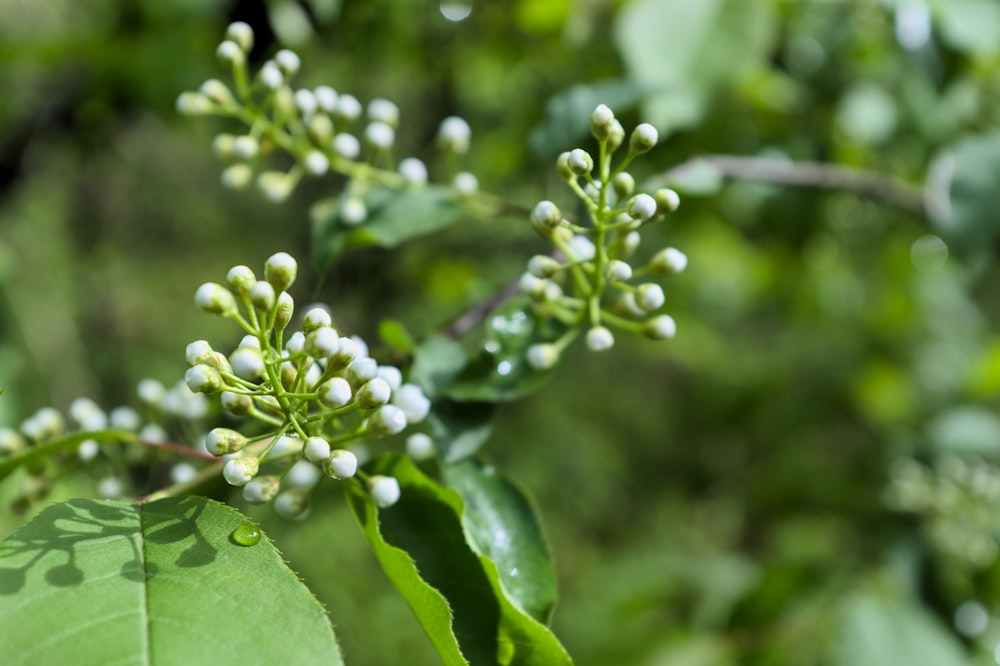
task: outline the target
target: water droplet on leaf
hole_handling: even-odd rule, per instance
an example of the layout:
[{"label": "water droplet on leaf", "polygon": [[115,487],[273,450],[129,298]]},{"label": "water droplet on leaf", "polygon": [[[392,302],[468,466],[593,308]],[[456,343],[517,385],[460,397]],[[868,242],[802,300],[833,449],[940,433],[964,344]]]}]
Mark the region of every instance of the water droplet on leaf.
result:
[{"label": "water droplet on leaf", "polygon": [[250,522],[246,522],[235,529],[230,538],[237,544],[243,546],[252,546],[258,543],[262,536],[262,532],[258,526]]}]

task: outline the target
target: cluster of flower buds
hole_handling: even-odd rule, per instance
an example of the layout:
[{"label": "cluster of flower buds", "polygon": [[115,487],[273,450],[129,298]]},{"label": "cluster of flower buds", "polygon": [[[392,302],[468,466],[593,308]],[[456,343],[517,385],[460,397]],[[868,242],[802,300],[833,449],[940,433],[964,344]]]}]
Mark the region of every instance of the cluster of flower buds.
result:
[{"label": "cluster of flower buds", "polygon": [[645,225],[661,220],[679,208],[678,193],[665,187],[652,194],[636,193],[635,179],[625,169],[634,158],[654,148],[659,137],[654,126],[644,123],[637,126],[629,138],[625,157],[612,169],[612,155],[625,143],[625,131],[610,109],[602,103],[591,115],[591,129],[600,146],[597,160],[582,148],[561,154],[556,165],[569,186],[585,205],[590,223],[578,223],[568,219],[552,201],[540,201],[531,212],[532,226],[556,248],[552,255],[532,256],[520,281],[520,290],[532,298],[539,316],[554,317],[570,328],[556,341],[532,345],[527,352],[527,363],[540,370],[556,364],[563,350],[585,329],[585,342],[592,351],[608,350],[615,342],[611,327],[643,334],[653,339],[673,338],[677,328],[672,316],[660,312],[666,301],[663,287],[652,279],[682,272],[687,265],[687,257],[674,247],[663,248],[638,268],[628,262],[640,244],[640,231]]},{"label": "cluster of flower buds", "polygon": [[[333,171],[349,178],[343,195],[337,202],[340,220],[347,226],[361,224],[368,216],[363,195],[374,186],[386,186],[398,189],[424,186],[428,181],[428,168],[418,157],[403,158],[393,169],[392,153],[400,118],[400,109],[388,99],[376,98],[363,105],[354,95],[323,85],[314,88],[294,87],[293,82],[302,65],[298,54],[282,48],[253,74],[247,67],[247,56],[255,41],[252,29],[244,22],[231,23],[215,54],[232,71],[233,89],[219,79],[208,79],[195,91],[184,92],[177,99],[177,110],[186,115],[219,115],[235,118],[248,127],[246,135],[218,134],[213,143],[214,154],[228,163],[221,176],[223,185],[237,189],[247,188],[255,181],[262,194],[273,202],[285,201],[304,176],[319,177]],[[464,119],[454,116],[442,121],[436,143],[446,156],[455,192],[466,197],[476,191],[479,186],[473,174],[455,170],[455,158],[469,150],[471,131]],[[267,167],[262,158],[276,148],[293,157],[294,165],[286,171]]]},{"label": "cluster of flower buds", "polygon": [[[233,416],[253,418],[271,427],[267,433],[250,438],[233,429],[215,428],[208,433],[205,444],[209,454],[228,457],[222,474],[230,484],[244,487],[244,498],[257,504],[273,500],[280,513],[291,516],[304,514],[308,496],[301,483],[292,484],[290,498],[282,499],[283,476],[264,469],[268,465],[288,471],[297,460],[338,480],[360,475],[358,457],[348,444],[399,433],[426,418],[431,403],[418,386],[404,382],[399,368],[380,364],[370,356],[362,339],[339,334],[326,307],[314,306],[305,313],[302,330],[286,334],[295,306],[287,290],[296,278],[297,262],[282,251],[267,259],[262,281],[247,266],[235,266],[227,273],[226,284],[207,283],[198,288],[194,300],[202,310],[234,319],[247,334],[229,355],[214,350],[208,342],[200,339],[187,345],[186,356],[189,366],[184,379],[193,392],[220,396],[222,407]],[[386,507],[398,499],[399,489],[394,480],[373,477],[366,479],[374,500]],[[426,455],[427,447],[414,446],[418,455]]]}]

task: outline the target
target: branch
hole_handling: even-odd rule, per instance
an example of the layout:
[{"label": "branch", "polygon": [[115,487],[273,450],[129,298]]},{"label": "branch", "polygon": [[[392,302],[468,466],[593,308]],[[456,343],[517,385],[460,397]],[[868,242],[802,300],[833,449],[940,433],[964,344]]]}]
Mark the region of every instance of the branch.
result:
[{"label": "branch", "polygon": [[661,174],[658,178],[665,183],[681,179],[707,164],[725,177],[784,185],[850,192],[901,210],[916,217],[926,218],[927,212],[921,190],[891,177],[860,169],[813,162],[795,162],[778,158],[764,158],[727,155],[703,155],[679,165]]}]

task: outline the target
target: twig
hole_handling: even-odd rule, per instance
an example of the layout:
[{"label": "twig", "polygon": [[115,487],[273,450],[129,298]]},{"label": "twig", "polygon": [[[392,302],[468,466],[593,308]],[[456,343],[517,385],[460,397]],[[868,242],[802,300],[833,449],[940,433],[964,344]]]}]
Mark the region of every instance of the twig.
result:
[{"label": "twig", "polygon": [[679,180],[707,164],[715,169],[724,177],[765,182],[781,185],[844,191],[857,194],[899,209],[914,216],[925,218],[927,213],[921,189],[901,182],[896,179],[866,170],[813,162],[797,162],[776,158],[766,158],[725,155],[703,155],[681,164],[661,174],[658,179],[666,183]]}]

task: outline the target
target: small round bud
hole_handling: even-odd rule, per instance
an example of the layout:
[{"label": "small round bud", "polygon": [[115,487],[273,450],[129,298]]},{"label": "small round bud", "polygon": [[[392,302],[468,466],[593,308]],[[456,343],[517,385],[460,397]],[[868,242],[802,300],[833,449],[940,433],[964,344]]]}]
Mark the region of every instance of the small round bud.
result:
[{"label": "small round bud", "polygon": [[627,172],[621,172],[614,177],[611,182],[612,187],[618,199],[622,201],[631,196],[635,187],[635,181],[632,175]]},{"label": "small round bud", "polygon": [[196,365],[186,370],[184,378],[185,382],[191,391],[197,393],[214,394],[222,390],[224,383],[221,376],[217,370],[207,365]]},{"label": "small round bud", "polygon": [[537,370],[543,370],[551,368],[558,362],[560,354],[558,349],[554,344],[546,343],[532,344],[528,349],[526,355],[527,361],[530,366]]},{"label": "small round bud", "polygon": [[313,92],[307,89],[300,89],[294,92],[293,98],[295,106],[298,110],[303,118],[307,119],[311,118],[317,109],[318,103]]},{"label": "small round bud", "polygon": [[134,431],[140,426],[140,418],[137,412],[130,407],[121,406],[112,409],[109,415],[110,424],[112,428]]},{"label": "small round bud", "polygon": [[414,384],[404,384],[397,390],[392,393],[392,398],[391,403],[403,410],[408,424],[418,423],[424,420],[427,416],[429,412],[431,404],[429,399],[425,395],[420,387]]},{"label": "small round bud", "polygon": [[326,381],[317,389],[318,397],[321,403],[328,407],[336,409],[347,405],[352,401],[353,393],[349,382],[341,377],[335,377]]},{"label": "small round bud", "polygon": [[237,137],[231,134],[221,133],[214,137],[211,148],[213,155],[220,159],[227,160],[232,158],[236,139]]},{"label": "small round bud", "polygon": [[220,63],[228,67],[239,66],[245,63],[245,50],[241,48],[239,44],[228,39],[221,42],[216,49],[216,56]]},{"label": "small round bud", "polygon": [[555,204],[547,200],[543,200],[534,207],[530,216],[531,224],[538,230],[549,230],[554,228],[559,225],[562,220],[562,214]]},{"label": "small round bud", "polygon": [[276,496],[273,502],[273,506],[276,513],[283,518],[293,520],[297,520],[305,518],[308,513],[310,495],[308,489],[302,488],[293,488],[280,493]]},{"label": "small round bud", "polygon": [[686,267],[688,261],[686,255],[676,248],[668,247],[656,253],[651,259],[648,265],[649,271],[655,274],[664,274],[668,275],[677,274],[683,271]]},{"label": "small round bud", "polygon": [[306,172],[313,176],[320,176],[325,175],[328,171],[330,166],[329,161],[325,155],[319,151],[313,150],[306,154],[302,161],[303,166]]},{"label": "small round bud", "polygon": [[576,175],[570,167],[569,162],[570,152],[566,151],[559,155],[556,162],[557,171],[562,178],[569,182],[574,181],[576,177]]},{"label": "small round bud", "polygon": [[89,398],[78,398],[72,402],[68,409],[69,416],[79,425],[82,430],[104,430],[107,426],[107,416],[104,411],[100,408],[96,402]]},{"label": "small round bud", "polygon": [[257,458],[253,457],[247,457],[245,458],[235,458],[228,461],[223,468],[223,476],[227,483],[234,486],[244,486],[254,478],[259,470],[259,462]]},{"label": "small round bud", "polygon": [[368,357],[357,358],[350,362],[344,371],[344,376],[354,387],[358,387],[377,377],[378,365],[374,358]]},{"label": "small round bud", "polygon": [[424,433],[414,433],[409,436],[406,441],[406,452],[409,457],[417,461],[427,460],[435,456],[435,450],[433,442],[430,436]]},{"label": "small round bud", "polygon": [[645,322],[644,329],[644,334],[650,338],[656,340],[671,339],[675,337],[676,333],[676,324],[674,319],[670,315],[663,314],[651,318]]},{"label": "small round bud", "polygon": [[399,109],[397,105],[388,100],[380,98],[374,98],[369,103],[367,109],[368,120],[381,122],[394,128],[399,126]]},{"label": "small round bud", "polygon": [[594,165],[593,159],[591,155],[582,149],[575,149],[569,153],[567,160],[567,165],[574,175],[579,176],[583,176],[590,173],[593,169]]},{"label": "small round bud", "polygon": [[222,105],[228,105],[234,101],[233,95],[227,86],[221,81],[217,79],[208,79],[200,86],[199,91],[214,103]]},{"label": "small round bud", "polygon": [[140,381],[137,385],[136,393],[140,400],[145,404],[151,406],[157,406],[163,398],[165,393],[165,388],[162,383],[156,380],[147,378]]},{"label": "small round bud", "polygon": [[279,252],[270,256],[265,263],[265,278],[274,288],[278,292],[286,290],[293,284],[297,275],[297,262],[292,256],[284,252]]},{"label": "small round bud", "polygon": [[358,406],[364,409],[372,409],[386,404],[392,395],[392,392],[388,384],[382,379],[376,377],[362,384],[357,393],[357,402]]},{"label": "small round bud", "polygon": [[280,69],[289,77],[295,76],[298,72],[301,65],[301,61],[298,55],[294,52],[288,49],[281,49],[275,55],[274,59]]},{"label": "small round bud", "polygon": [[245,164],[234,164],[223,170],[220,177],[220,181],[223,186],[230,189],[241,190],[247,189],[253,180],[254,174],[252,168]]},{"label": "small round bud", "polygon": [[602,141],[607,139],[610,134],[612,123],[616,120],[612,111],[606,104],[600,104],[595,109],[591,117],[591,133],[597,140]]},{"label": "small round bud", "polygon": [[222,407],[228,412],[237,416],[245,416],[250,414],[253,408],[253,403],[251,397],[247,395],[235,393],[228,391],[222,391],[220,398]]},{"label": "small round bud", "polygon": [[479,182],[475,175],[467,171],[463,171],[455,174],[451,182],[452,187],[458,195],[469,196],[478,191],[479,187]]},{"label": "small round bud", "polygon": [[619,260],[611,260],[605,267],[605,274],[608,279],[613,282],[627,282],[632,276],[633,271],[631,266],[626,262]]},{"label": "small round bud", "polygon": [[670,213],[676,211],[680,204],[680,198],[677,192],[669,188],[660,188],[654,195],[659,213],[664,214]]},{"label": "small round bud", "polygon": [[357,471],[359,463],[358,459],[355,454],[348,450],[342,449],[331,451],[330,457],[323,464],[323,471],[329,476],[335,479],[341,480],[353,477]]},{"label": "small round bud", "polygon": [[607,149],[609,154],[614,152],[623,143],[625,135],[624,129],[620,122],[617,119],[612,122],[609,134],[607,140]]},{"label": "small round bud", "polygon": [[274,61],[268,60],[261,68],[258,73],[258,77],[262,85],[269,90],[276,90],[284,84],[284,75],[278,65]]},{"label": "small round bud", "polygon": [[593,259],[596,253],[596,248],[593,242],[587,237],[583,235],[577,234],[570,239],[569,246],[570,251],[580,260],[585,261],[589,261]]},{"label": "small round bud", "polygon": [[371,414],[367,422],[367,430],[374,435],[390,435],[400,433],[407,425],[407,419],[404,411],[399,407],[392,405],[383,405]]},{"label": "small round bud", "polygon": [[311,355],[321,358],[329,358],[334,355],[339,351],[341,344],[341,338],[336,330],[328,326],[317,326],[306,335],[305,344],[305,348]]},{"label": "small round bud", "polygon": [[95,439],[88,439],[81,442],[77,447],[77,456],[82,462],[87,462],[96,458],[100,451],[100,445]]},{"label": "small round bud", "polygon": [[97,492],[99,496],[105,499],[116,499],[120,498],[123,492],[123,484],[118,478],[112,477],[106,477],[99,482],[97,488]]},{"label": "small round bud", "polygon": [[535,277],[532,273],[528,272],[521,275],[518,284],[518,288],[520,292],[533,298],[538,299],[544,296],[544,280]]},{"label": "small round bud", "polygon": [[282,291],[278,296],[275,312],[274,325],[279,330],[283,330],[290,322],[294,313],[294,300],[288,292]]},{"label": "small round bud", "polygon": [[213,110],[213,106],[210,100],[202,94],[193,92],[183,92],[178,97],[176,103],[176,110],[183,115],[192,116],[203,115],[209,113]]},{"label": "small round bud", "polygon": [[329,458],[331,451],[329,442],[323,438],[314,436],[307,439],[304,448],[304,454],[306,459],[314,463],[320,463]]},{"label": "small round bud", "polygon": [[665,302],[665,296],[661,286],[654,283],[645,283],[638,286],[635,295],[635,303],[642,309],[648,312],[655,310],[663,306]]},{"label": "small round bud", "polygon": [[642,221],[646,221],[652,218],[657,212],[657,204],[653,197],[647,194],[637,194],[628,203],[626,209],[627,214],[634,219]]},{"label": "small round bud", "polygon": [[236,350],[230,355],[229,360],[236,375],[241,378],[249,381],[253,381],[263,376],[265,369],[265,363],[261,351],[251,347],[243,347]]},{"label": "small round bud", "polygon": [[262,195],[269,201],[273,203],[281,203],[288,199],[294,187],[295,183],[286,173],[278,171],[263,171],[257,177],[257,186]]},{"label": "small round bud", "polygon": [[313,307],[305,313],[303,324],[304,331],[308,333],[320,328],[332,326],[332,319],[330,314],[324,307]]},{"label": "small round bud", "polygon": [[228,285],[238,294],[242,296],[247,296],[251,288],[257,283],[257,279],[253,271],[249,267],[242,265],[238,265],[231,268],[227,273],[226,280]]},{"label": "small round bud", "polygon": [[207,313],[218,314],[224,316],[229,316],[236,313],[236,303],[233,294],[223,286],[216,283],[204,283],[197,290],[195,296],[195,305]]},{"label": "small round bud", "polygon": [[202,363],[207,363],[211,357],[213,350],[210,344],[204,340],[198,340],[187,344],[185,351],[185,357],[187,362],[191,367]]},{"label": "small round bud", "polygon": [[274,306],[276,299],[276,294],[274,286],[269,281],[260,280],[250,288],[248,296],[250,301],[255,308],[264,312],[269,312]]},{"label": "small round bud", "polygon": [[183,484],[192,481],[197,475],[197,469],[192,465],[188,463],[177,463],[171,467],[169,475],[171,483],[176,484]]},{"label": "small round bud", "polygon": [[595,326],[588,330],[586,337],[586,345],[592,351],[604,351],[611,348],[614,344],[614,337],[610,330],[603,326]]},{"label": "small round bud", "polygon": [[367,208],[362,200],[357,198],[349,198],[341,205],[340,218],[342,223],[347,226],[357,226],[364,222],[367,218]]},{"label": "small round bud", "polygon": [[402,374],[400,370],[394,366],[379,366],[375,375],[387,383],[392,391],[398,390],[402,383]]},{"label": "small round bud", "polygon": [[395,140],[395,132],[392,127],[383,122],[376,121],[369,124],[365,129],[364,135],[366,143],[375,150],[389,150],[392,146]]},{"label": "small round bud", "polygon": [[630,150],[635,154],[641,154],[647,152],[655,146],[658,140],[658,133],[655,127],[648,123],[641,123],[634,130],[630,138]]},{"label": "small round bud", "polygon": [[428,172],[426,166],[420,159],[410,157],[401,161],[398,168],[399,173],[412,185],[417,186],[421,186],[426,185],[428,178]]},{"label": "small round bud", "polygon": [[328,361],[330,367],[334,369],[346,368],[353,360],[366,356],[367,351],[362,341],[360,344],[359,339],[355,337],[342,337],[339,342],[338,348]]},{"label": "small round bud", "polygon": [[395,504],[399,499],[401,495],[401,490],[397,479],[388,476],[374,475],[368,479],[369,491],[373,501],[379,508],[387,508]]},{"label": "small round bud", "polygon": [[444,150],[456,154],[464,154],[468,151],[471,137],[471,128],[465,120],[457,116],[451,116],[442,120],[437,136],[437,143]]},{"label": "small round bud", "polygon": [[237,452],[241,450],[246,446],[247,442],[246,438],[240,433],[234,430],[225,428],[215,428],[208,432],[205,438],[205,447],[208,453],[219,456]]},{"label": "small round bud", "polygon": [[359,156],[361,148],[359,140],[354,135],[347,133],[340,133],[335,136],[332,143],[332,149],[337,155],[350,160],[354,160]]},{"label": "small round bud", "polygon": [[309,118],[307,128],[310,134],[319,145],[328,144],[332,139],[334,128],[332,120],[326,114],[318,113]]},{"label": "small round bud", "polygon": [[343,123],[350,123],[356,120],[360,117],[362,110],[362,105],[353,95],[347,94],[338,95],[336,106],[333,112],[335,119]]},{"label": "small round bud", "polygon": [[329,86],[317,86],[313,91],[317,104],[318,108],[327,113],[333,113],[336,108],[338,96],[336,91]]},{"label": "small round bud", "polygon": [[233,139],[233,149],[232,147],[233,156],[239,159],[248,160],[253,159],[259,153],[259,143],[257,139],[248,135],[241,135]]},{"label": "small round bud", "polygon": [[245,501],[251,504],[258,505],[264,504],[273,500],[280,490],[280,479],[276,476],[269,475],[257,477],[248,482],[243,488],[242,495]]},{"label": "small round bud", "polygon": [[561,264],[550,256],[540,255],[535,255],[528,261],[528,272],[532,275],[538,278],[548,278],[553,276],[559,272],[562,268]]},{"label": "small round bud", "polygon": [[241,21],[237,21],[230,24],[227,28],[225,35],[227,39],[237,43],[244,52],[248,52],[252,49],[254,41],[254,33],[250,25]]}]

